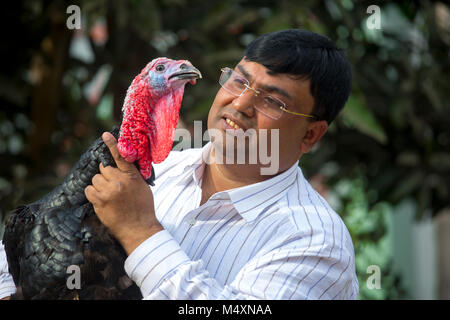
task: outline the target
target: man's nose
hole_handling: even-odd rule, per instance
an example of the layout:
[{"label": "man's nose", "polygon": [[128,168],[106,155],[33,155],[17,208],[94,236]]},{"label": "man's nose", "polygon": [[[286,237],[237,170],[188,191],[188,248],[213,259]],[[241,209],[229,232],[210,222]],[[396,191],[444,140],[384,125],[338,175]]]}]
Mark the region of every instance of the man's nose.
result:
[{"label": "man's nose", "polygon": [[232,103],[232,106],[238,111],[242,113],[243,113],[249,117],[253,117],[255,113],[254,104],[254,97],[255,93],[250,90],[246,90],[244,93],[239,96],[235,97]]}]

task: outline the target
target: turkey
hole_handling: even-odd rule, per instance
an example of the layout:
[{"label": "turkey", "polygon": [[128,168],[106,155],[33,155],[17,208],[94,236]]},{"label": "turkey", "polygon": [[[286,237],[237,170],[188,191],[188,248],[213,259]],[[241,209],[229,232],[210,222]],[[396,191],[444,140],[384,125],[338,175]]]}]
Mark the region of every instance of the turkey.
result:
[{"label": "turkey", "polygon": [[[20,206],[11,212],[6,222],[3,240],[9,268],[18,290],[12,299],[142,299],[139,288],[129,279],[124,270],[124,262],[127,256],[124,250],[98,219],[90,202],[86,199],[84,190],[99,171],[99,164],[116,166],[107,146],[99,137],[80,158],[62,183],[41,199],[31,204]],[[122,120],[119,128],[114,128],[111,132],[118,141],[118,150],[122,157],[127,161],[135,164],[146,181],[153,186],[154,177],[152,163],[159,163],[167,157],[172,147],[174,134],[186,83],[195,84],[197,79],[201,79],[201,73],[187,60],[172,60],[164,57],[152,60],[135,78],[128,89],[122,110]],[[69,269],[78,266],[80,273],[80,286],[68,286]]]}]

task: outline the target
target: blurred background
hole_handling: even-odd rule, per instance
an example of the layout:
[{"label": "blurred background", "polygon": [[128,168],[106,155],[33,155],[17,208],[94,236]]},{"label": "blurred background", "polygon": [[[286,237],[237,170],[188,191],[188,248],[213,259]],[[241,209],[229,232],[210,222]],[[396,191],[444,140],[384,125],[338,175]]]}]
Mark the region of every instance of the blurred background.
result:
[{"label": "blurred background", "polygon": [[[187,86],[179,125],[192,130],[194,121],[202,121],[205,130],[208,110],[219,87],[217,83],[221,67],[235,65],[241,58],[246,45],[259,34],[287,28],[303,28],[328,36],[346,51],[353,68],[354,82],[350,99],[317,148],[301,159],[300,164],[305,174],[343,218],[353,238],[360,289],[359,299],[450,299],[450,6],[442,2],[428,1],[304,1],[186,0],[80,1],[9,1],[0,21],[2,35],[0,69],[0,234],[4,217],[17,205],[34,201],[60,183],[91,142],[118,122],[127,87],[148,61],[159,56],[189,60],[202,71],[203,79],[195,86]],[[73,16],[78,11],[70,5],[79,6],[80,22]]]}]

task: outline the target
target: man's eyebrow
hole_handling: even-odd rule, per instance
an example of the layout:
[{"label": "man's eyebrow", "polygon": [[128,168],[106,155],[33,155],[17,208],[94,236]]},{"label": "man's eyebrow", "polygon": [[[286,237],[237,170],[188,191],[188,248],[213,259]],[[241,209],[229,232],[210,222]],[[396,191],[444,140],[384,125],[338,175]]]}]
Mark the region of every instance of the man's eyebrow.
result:
[{"label": "man's eyebrow", "polygon": [[270,85],[263,85],[259,87],[268,92],[273,93],[277,93],[289,99],[289,100],[293,100],[292,99],[291,95],[290,95],[284,90],[278,87]]},{"label": "man's eyebrow", "polygon": [[237,67],[244,77],[246,77],[250,82],[252,79],[251,75],[246,71],[246,70],[243,66],[239,65],[237,65]]},{"label": "man's eyebrow", "polygon": [[[290,94],[284,90],[278,87],[270,85],[264,85],[260,86],[260,89],[272,93],[277,93],[287,98],[292,101],[292,98]],[[252,81],[252,77],[242,65],[237,65],[237,67],[244,77],[246,77],[250,82]],[[272,75],[274,73],[269,71],[268,73]]]}]

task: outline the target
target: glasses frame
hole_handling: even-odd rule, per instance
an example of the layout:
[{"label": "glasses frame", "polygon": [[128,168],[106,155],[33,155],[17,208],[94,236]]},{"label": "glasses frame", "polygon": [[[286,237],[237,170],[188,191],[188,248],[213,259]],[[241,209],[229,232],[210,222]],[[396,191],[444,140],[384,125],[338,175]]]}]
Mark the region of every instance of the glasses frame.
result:
[{"label": "glasses frame", "polygon": [[[233,95],[237,97],[241,96],[246,92],[244,91],[250,90],[254,92],[255,96],[257,96],[263,92],[259,90],[251,87],[250,84],[249,80],[245,78],[245,77],[234,70],[228,67],[221,68],[222,75],[219,79],[219,83],[221,86],[223,88],[228,92]],[[231,71],[231,74],[235,73],[239,75],[242,79],[246,81],[247,82],[243,84],[245,88],[244,88],[242,92],[238,95],[232,92],[221,84],[220,78],[222,77],[224,73],[230,71]],[[317,118],[315,117],[317,116],[300,113],[295,112],[288,110],[285,103],[279,99],[274,97],[270,96],[271,98],[275,99],[280,102],[283,106],[280,106],[280,110],[293,115],[301,116],[311,118]],[[254,104],[255,109],[272,119],[277,120],[281,117],[282,113],[280,113],[280,116],[276,118],[273,116],[271,116],[260,110],[256,104]]]}]

